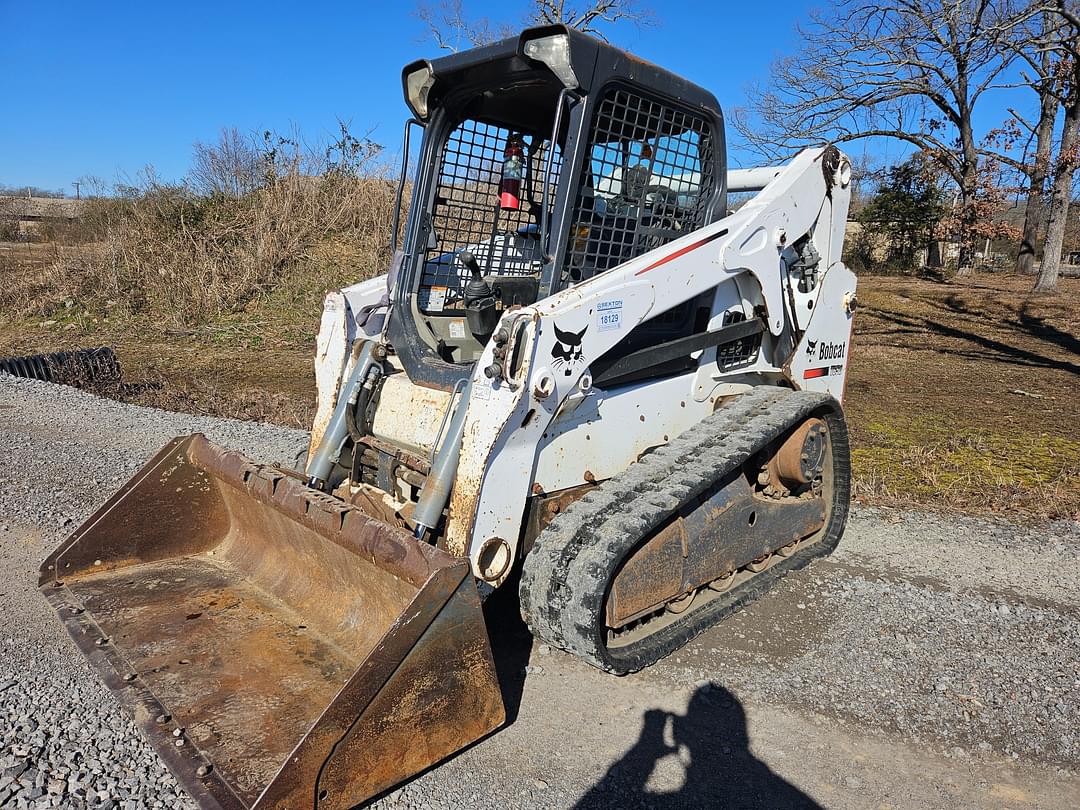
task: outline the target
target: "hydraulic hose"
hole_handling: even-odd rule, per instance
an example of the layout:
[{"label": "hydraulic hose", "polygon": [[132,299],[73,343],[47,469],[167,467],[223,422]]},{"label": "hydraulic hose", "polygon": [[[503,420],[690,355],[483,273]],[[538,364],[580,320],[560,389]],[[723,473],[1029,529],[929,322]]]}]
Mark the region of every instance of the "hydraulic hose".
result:
[{"label": "hydraulic hose", "polygon": [[377,384],[383,373],[378,363],[371,363],[356,394],[354,405],[346,410],[346,425],[348,434],[355,443],[370,434],[370,426],[368,418],[368,407]]},{"label": "hydraulic hose", "polygon": [[375,343],[371,341],[365,341],[349,375],[339,391],[337,403],[318,448],[308,464],[305,472],[308,485],[319,490],[324,489],[334,465],[339,459],[344,442],[348,438],[352,411],[356,408],[358,395],[369,375],[369,370],[373,363],[372,354]]}]

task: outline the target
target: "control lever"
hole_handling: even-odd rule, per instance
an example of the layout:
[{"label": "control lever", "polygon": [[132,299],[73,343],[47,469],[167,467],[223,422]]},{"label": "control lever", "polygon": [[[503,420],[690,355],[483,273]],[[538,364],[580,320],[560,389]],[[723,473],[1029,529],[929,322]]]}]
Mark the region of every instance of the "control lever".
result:
[{"label": "control lever", "polygon": [[490,284],[483,279],[479,265],[474,255],[467,250],[458,254],[458,259],[469,272],[471,277],[464,289],[464,302],[468,324],[473,335],[483,343],[487,342],[499,320],[495,294]]}]

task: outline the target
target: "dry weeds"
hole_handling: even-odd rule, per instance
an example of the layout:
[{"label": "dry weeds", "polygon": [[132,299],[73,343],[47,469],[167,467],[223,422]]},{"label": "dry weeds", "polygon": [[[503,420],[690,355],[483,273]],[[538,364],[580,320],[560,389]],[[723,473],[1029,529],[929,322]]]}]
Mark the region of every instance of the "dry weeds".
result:
[{"label": "dry weeds", "polygon": [[[397,181],[377,160],[378,146],[352,137],[343,126],[340,141],[309,154],[290,140],[268,138],[265,147],[240,149],[230,142],[226,162],[212,162],[193,182],[161,183],[150,171],[139,186],[117,186],[112,195],[88,199],[79,227],[66,233],[65,245],[30,246],[31,272],[26,272],[25,257],[0,252],[0,272],[7,282],[0,287],[0,310],[12,316],[49,318],[68,301],[91,311],[118,306],[128,314],[181,325],[205,323],[246,309],[275,294],[291,304],[316,305],[324,291],[386,271]],[[216,156],[221,147],[198,145],[195,157]],[[220,185],[236,193],[223,193],[206,174],[216,171],[223,175]],[[244,172],[252,179],[240,187],[231,178]]]}]

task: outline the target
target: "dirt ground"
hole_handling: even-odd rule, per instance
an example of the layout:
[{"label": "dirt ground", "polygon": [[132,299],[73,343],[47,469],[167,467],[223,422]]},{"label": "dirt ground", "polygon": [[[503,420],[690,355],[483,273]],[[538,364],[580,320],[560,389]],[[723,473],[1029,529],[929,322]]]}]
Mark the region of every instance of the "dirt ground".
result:
[{"label": "dirt ground", "polygon": [[978,510],[1030,512],[1052,516],[1080,516],[1080,441],[1075,419],[1080,407],[1080,279],[1063,279],[1053,296],[1031,296],[1029,278],[997,274],[943,282],[907,278],[869,277],[860,279],[855,341],[845,406],[852,426],[857,495],[867,503],[913,502]]},{"label": "dirt ground", "polygon": [[[852,427],[856,498],[859,503],[885,505],[921,504],[938,508],[1080,518],[1080,440],[1074,422],[1080,410],[1080,279],[1064,278],[1054,295],[1030,296],[1031,279],[1002,274],[981,274],[945,282],[907,277],[862,277],[859,282],[859,307],[845,407]],[[120,394],[128,401],[203,415],[221,415],[307,428],[314,408],[312,356],[319,315],[273,302],[201,327],[179,327],[170,321],[133,320],[107,305],[99,311],[88,311],[74,302],[36,320],[0,319],[0,357],[100,345],[115,346],[131,387]],[[26,272],[49,260],[47,246],[0,246],[17,252]],[[0,284],[17,263],[0,261]]]}]

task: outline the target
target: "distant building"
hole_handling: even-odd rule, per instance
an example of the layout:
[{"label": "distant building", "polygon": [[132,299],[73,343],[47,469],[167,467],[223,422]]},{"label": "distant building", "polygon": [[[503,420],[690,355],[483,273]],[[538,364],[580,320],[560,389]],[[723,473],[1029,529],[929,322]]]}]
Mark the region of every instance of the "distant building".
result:
[{"label": "distant building", "polygon": [[21,236],[29,236],[47,223],[69,223],[75,221],[82,215],[85,204],[83,200],[63,198],[8,196],[0,196],[0,221],[16,223],[16,232]]}]

